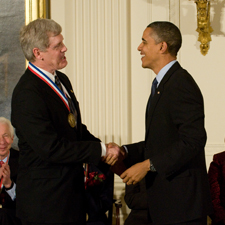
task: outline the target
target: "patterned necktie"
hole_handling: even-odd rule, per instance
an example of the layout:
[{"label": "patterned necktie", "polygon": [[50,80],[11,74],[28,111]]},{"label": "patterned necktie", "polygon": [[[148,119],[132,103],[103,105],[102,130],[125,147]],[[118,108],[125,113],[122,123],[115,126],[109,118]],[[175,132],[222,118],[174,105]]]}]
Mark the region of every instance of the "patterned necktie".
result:
[{"label": "patterned necktie", "polygon": [[157,78],[155,78],[152,83],[151,92],[151,94],[148,101],[147,110],[149,111],[151,99],[152,99],[155,93],[155,91],[157,87],[158,81],[155,79]]},{"label": "patterned necktie", "polygon": [[58,76],[56,74],[55,78],[55,82],[59,89],[64,93],[62,87],[61,83]]},{"label": "patterned necktie", "polygon": [[[71,111],[74,115],[75,117],[76,122],[77,120],[77,113],[73,102],[69,96],[67,95],[66,95],[69,105]],[[59,89],[64,93],[60,80],[58,76],[56,74],[55,78],[55,82]]]}]

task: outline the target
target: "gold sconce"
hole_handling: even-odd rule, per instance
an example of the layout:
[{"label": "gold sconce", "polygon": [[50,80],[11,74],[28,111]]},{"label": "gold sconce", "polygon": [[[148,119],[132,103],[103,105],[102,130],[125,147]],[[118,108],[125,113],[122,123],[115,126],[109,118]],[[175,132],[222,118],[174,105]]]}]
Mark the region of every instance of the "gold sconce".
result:
[{"label": "gold sconce", "polygon": [[198,40],[199,41],[201,42],[200,46],[200,50],[203,55],[205,55],[208,53],[209,47],[209,43],[211,40],[211,34],[213,31],[213,30],[210,24],[210,0],[195,0],[196,5],[197,9],[197,27],[196,31],[199,33]]}]

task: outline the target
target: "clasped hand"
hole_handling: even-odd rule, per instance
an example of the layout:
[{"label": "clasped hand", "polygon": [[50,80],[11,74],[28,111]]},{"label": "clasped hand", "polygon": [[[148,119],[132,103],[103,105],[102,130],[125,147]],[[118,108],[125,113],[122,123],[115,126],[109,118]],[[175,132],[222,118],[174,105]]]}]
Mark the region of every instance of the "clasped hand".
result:
[{"label": "clasped hand", "polygon": [[113,165],[119,160],[123,160],[125,157],[125,152],[123,148],[118,145],[114,143],[109,143],[107,144],[106,145],[106,155],[107,156],[103,157],[103,161],[112,166]]},{"label": "clasped hand", "polygon": [[0,178],[3,179],[2,184],[7,188],[11,186],[11,182],[12,182],[10,178],[10,169],[8,164],[6,162],[5,165],[4,163],[0,169]]}]

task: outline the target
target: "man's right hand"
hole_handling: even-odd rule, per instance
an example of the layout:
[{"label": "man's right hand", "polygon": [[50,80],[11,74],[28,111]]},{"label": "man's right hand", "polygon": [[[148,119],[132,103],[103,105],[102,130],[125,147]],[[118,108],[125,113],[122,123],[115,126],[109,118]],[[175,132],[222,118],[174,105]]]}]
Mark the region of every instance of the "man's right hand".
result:
[{"label": "man's right hand", "polygon": [[119,145],[118,145],[114,143],[108,143],[110,144],[106,144],[106,157],[105,155],[104,160],[107,164],[112,165],[113,165],[119,160],[117,159],[122,160],[125,158],[125,151],[122,146],[121,148]]}]

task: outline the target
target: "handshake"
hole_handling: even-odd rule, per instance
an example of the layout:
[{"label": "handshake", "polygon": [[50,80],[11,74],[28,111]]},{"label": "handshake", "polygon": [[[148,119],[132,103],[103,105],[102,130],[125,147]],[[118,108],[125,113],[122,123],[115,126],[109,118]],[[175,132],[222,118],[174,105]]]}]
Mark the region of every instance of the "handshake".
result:
[{"label": "handshake", "polygon": [[121,147],[114,143],[110,143],[106,144],[106,154],[103,158],[102,156],[102,161],[103,161],[108,164],[112,166],[119,160],[120,161],[121,161],[126,158],[126,153],[125,149],[121,146]]},{"label": "handshake", "polygon": [[109,143],[107,144],[106,145],[106,155],[101,159],[107,164],[111,165],[111,169],[115,174],[119,175],[123,182],[127,184],[128,185],[135,184],[141,181],[146,175],[150,170],[150,161],[151,160],[147,159],[141,162],[137,163],[132,166],[128,168],[124,165],[123,160],[126,158],[127,154],[126,150],[122,147],[121,147],[114,143]]}]

